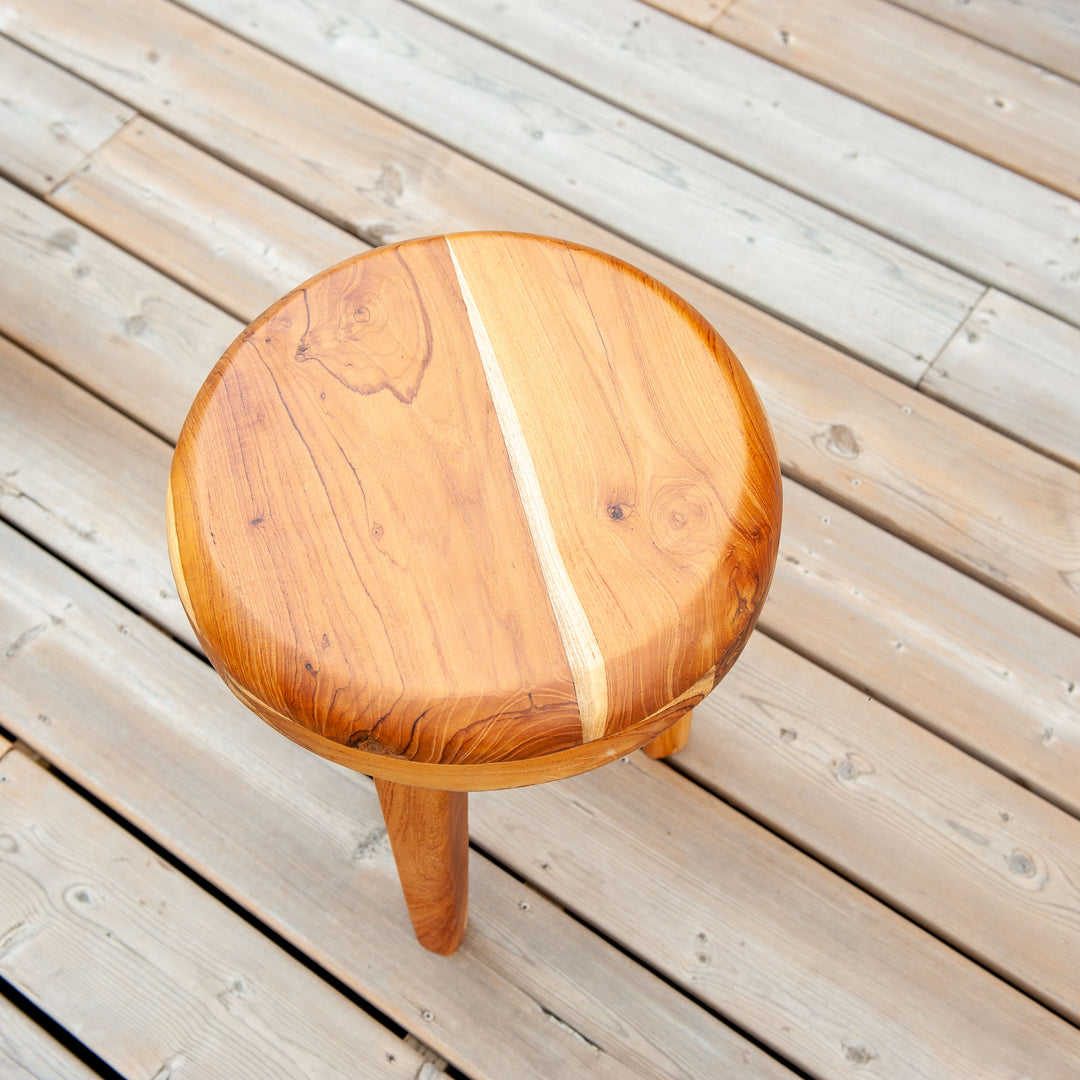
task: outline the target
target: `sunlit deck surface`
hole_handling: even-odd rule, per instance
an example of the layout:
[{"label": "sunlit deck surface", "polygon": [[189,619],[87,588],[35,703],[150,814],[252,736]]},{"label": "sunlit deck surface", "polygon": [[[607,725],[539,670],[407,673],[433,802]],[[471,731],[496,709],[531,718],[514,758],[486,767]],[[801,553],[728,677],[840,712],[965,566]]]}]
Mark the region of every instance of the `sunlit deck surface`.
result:
[{"label": "sunlit deck surface", "polygon": [[[919,1078],[1068,1080],[1080,1076],[1080,27],[1066,0],[414,0],[6,0],[0,13],[0,705],[0,978],[0,1074],[5,1077],[246,1078]],[[447,960],[414,944],[370,780],[307,754],[246,713],[199,654],[175,593],[165,548],[164,493],[172,443],[196,389],[226,345],[268,303],[328,264],[389,240],[478,227],[562,235],[623,257],[675,287],[722,332],[755,380],[773,422],[786,482],[782,555],[759,628],[735,670],[697,711],[690,746],[665,763],[633,757],[572,781],[471,797],[471,918],[463,948]]]}]

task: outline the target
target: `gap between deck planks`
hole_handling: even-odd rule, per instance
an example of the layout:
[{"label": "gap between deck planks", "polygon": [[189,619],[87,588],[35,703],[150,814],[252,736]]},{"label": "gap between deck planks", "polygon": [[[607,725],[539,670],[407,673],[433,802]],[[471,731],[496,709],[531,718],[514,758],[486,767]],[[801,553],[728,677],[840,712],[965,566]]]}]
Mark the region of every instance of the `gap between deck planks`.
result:
[{"label": "gap between deck planks", "polygon": [[[829,504],[789,485],[788,515],[777,585],[762,626],[911,714],[1067,806],[1080,805],[1069,760],[1076,744],[1075,698],[1068,691],[1074,639]],[[92,222],[152,259],[167,255],[166,269],[180,278],[225,283],[234,306],[252,303],[251,315],[296,279],[344,255],[351,241],[311,216],[141,121],[56,195]],[[8,511],[24,522],[43,518],[38,508],[66,504],[47,474],[21,453],[17,439],[6,450],[21,471],[8,485],[33,495]],[[285,256],[273,253],[264,267],[253,252],[280,252],[274,237],[257,231],[264,220],[281,221],[288,235],[324,236],[330,246],[306,268],[302,258],[288,260],[268,283],[264,277]],[[235,221],[218,213],[218,227],[204,234],[180,226],[198,215],[184,194],[194,183],[201,190],[218,192],[220,206],[255,208]],[[161,547],[140,561],[160,583],[160,595],[144,609],[158,618],[177,605]],[[98,276],[123,280],[110,266],[131,261],[98,241],[75,255],[76,265],[92,266]],[[40,242],[28,246],[22,266],[37,267],[64,219],[43,208],[37,212]],[[25,332],[69,371],[71,362],[50,341]],[[205,360],[184,377],[190,400],[206,367]],[[51,543],[78,551],[77,538],[54,528]],[[1016,627],[1012,646],[1005,649],[993,626]],[[205,342],[206,355],[214,355],[241,326],[235,322],[217,345]],[[81,361],[116,366],[113,352],[96,359],[84,348]],[[79,518],[83,534],[96,530],[91,506]],[[78,297],[72,296],[65,324],[81,321]],[[40,433],[71,465],[74,451]],[[123,301],[115,314],[97,309],[95,316],[123,323]],[[241,236],[245,242],[221,249],[220,236]],[[147,369],[176,358],[157,357],[140,365]],[[139,417],[154,426],[153,407],[149,404]],[[124,576],[106,573],[100,580],[120,582]],[[76,374],[91,379],[92,371],[81,368]],[[865,405],[851,405],[855,414],[865,413]],[[78,489],[69,504],[82,505]],[[933,428],[924,437],[933,448]],[[991,467],[998,456],[987,451]],[[221,264],[208,274],[203,266]]]},{"label": "gap between deck planks", "polygon": [[587,6],[568,0],[550,0],[541,6],[524,0],[412,0],[418,6],[617,105],[984,282],[991,283],[1067,319],[1080,320],[1080,246],[1073,242],[1080,229],[1080,203],[733,45],[632,0],[595,0]]},{"label": "gap between deck planks", "polygon": [[6,928],[0,956],[0,974],[43,1011],[74,1032],[93,1053],[124,1076],[158,1076],[178,1070],[191,1077],[282,1078],[361,1077],[414,1080],[422,1064],[422,1056],[168,864],[24,754],[15,751],[0,760],[0,825],[4,846],[0,869],[0,923]]},{"label": "gap between deck planks", "polygon": [[734,0],[718,5],[682,0],[646,0],[653,6],[691,19],[713,33],[1029,177],[1074,197],[1080,197],[1080,85],[884,0]]},{"label": "gap between deck planks", "polygon": [[[17,573],[3,584],[1,637],[60,611],[62,618],[9,659],[0,705],[17,733],[358,990],[410,1025],[420,1012],[428,1043],[470,1072],[485,1072],[468,1052],[483,1054],[474,1019],[478,1007],[493,1031],[516,1033],[491,1075],[507,1075],[509,1054],[533,1052],[521,991],[493,983],[492,962],[557,986],[567,963],[601,983],[579,992],[624,1032],[681,1035],[667,1010],[695,1006],[658,982],[637,1008],[625,994],[643,994],[610,977],[628,962],[566,919],[550,939],[536,920],[555,911],[524,885],[492,888],[493,868],[474,858],[472,931],[452,963],[408,949],[408,920],[385,910],[394,885],[388,853],[368,851],[380,833],[372,785],[285,742],[232,699],[211,669],[4,527],[4,557]],[[686,781],[639,756],[575,780],[473,799],[473,830],[480,843],[709,1005],[739,1022],[782,1054],[821,1077],[847,1076],[854,1052],[919,1077],[1011,1077],[1018,1071],[1063,1078],[1080,1065],[1080,1033]],[[545,1005],[593,1042],[558,1048],[571,1057],[544,1075],[570,1075],[614,1061],[596,1050],[613,1042],[586,1005],[549,1000]],[[685,1034],[699,1045],[704,1013]],[[655,1048],[669,1065],[687,1051]],[[529,938],[528,964],[517,951],[522,933]],[[509,919],[517,929],[508,942],[500,931]],[[47,679],[57,669],[68,673],[63,684]],[[360,838],[364,858],[351,857]]]},{"label": "gap between deck planks", "polygon": [[0,1057],[7,1060],[0,1071],[7,1080],[100,1080],[99,1074],[87,1066],[5,997],[0,996]]}]

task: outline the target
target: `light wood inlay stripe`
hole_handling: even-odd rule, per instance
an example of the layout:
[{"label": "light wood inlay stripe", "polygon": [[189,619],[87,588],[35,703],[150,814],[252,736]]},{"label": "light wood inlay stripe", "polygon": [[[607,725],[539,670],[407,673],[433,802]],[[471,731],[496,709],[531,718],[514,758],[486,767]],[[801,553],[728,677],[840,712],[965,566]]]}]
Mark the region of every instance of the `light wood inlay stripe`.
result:
[{"label": "light wood inlay stripe", "polygon": [[608,705],[605,664],[596,637],[568,573],[557,543],[538,477],[516,408],[474,297],[449,239],[449,249],[526,518],[572,675],[581,719],[583,741],[588,742],[604,736],[606,730]]}]

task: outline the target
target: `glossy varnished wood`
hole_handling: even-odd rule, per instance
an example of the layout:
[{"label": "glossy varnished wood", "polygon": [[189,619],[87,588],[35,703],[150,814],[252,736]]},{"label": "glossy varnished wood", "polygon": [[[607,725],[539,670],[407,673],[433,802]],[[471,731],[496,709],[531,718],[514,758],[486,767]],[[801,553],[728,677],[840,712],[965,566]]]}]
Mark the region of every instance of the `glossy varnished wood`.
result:
[{"label": "glossy varnished wood", "polygon": [[178,442],[170,483],[170,544],[181,596],[208,656],[243,701],[290,737],[336,760],[392,781],[453,790],[513,786],[582,771],[649,742],[696,704],[734,661],[755,621],[769,583],[778,539],[779,477],[770,432],[753,390],[730,350],[694,310],[640,271],[588,249],[539,237],[486,233],[406,242],[349,260],[316,277],[257,318],[226,353],[201,390]]},{"label": "glossy varnished wood", "polygon": [[468,888],[468,796],[466,792],[432,790],[376,779],[375,783],[402,887],[415,933],[420,943],[433,952],[449,956],[458,948],[466,929]]},{"label": "glossy varnished wood", "polygon": [[692,725],[692,712],[688,712],[643,748],[646,755],[655,759],[661,759],[677,752],[685,747],[689,739]]}]

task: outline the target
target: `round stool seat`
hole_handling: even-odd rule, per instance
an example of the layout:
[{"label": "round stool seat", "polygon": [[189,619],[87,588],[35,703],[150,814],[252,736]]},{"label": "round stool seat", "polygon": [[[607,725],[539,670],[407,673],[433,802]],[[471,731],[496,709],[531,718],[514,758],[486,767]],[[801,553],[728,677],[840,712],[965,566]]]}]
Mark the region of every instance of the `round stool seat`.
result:
[{"label": "round stool seat", "polygon": [[227,350],[199,393],[178,442],[169,486],[170,552],[185,608],[208,657],[242,702],[298,743],[361,771],[405,784],[451,791],[515,786],[577,773],[650,742],[696,704],[735,661],[759,613],[774,565],[780,521],[779,474],[771,433],[757,398],[736,358],[701,316],[664,286],[624,263],[574,244],[518,234],[470,233],[405,242],[357,256],[316,276],[256,319]]}]

